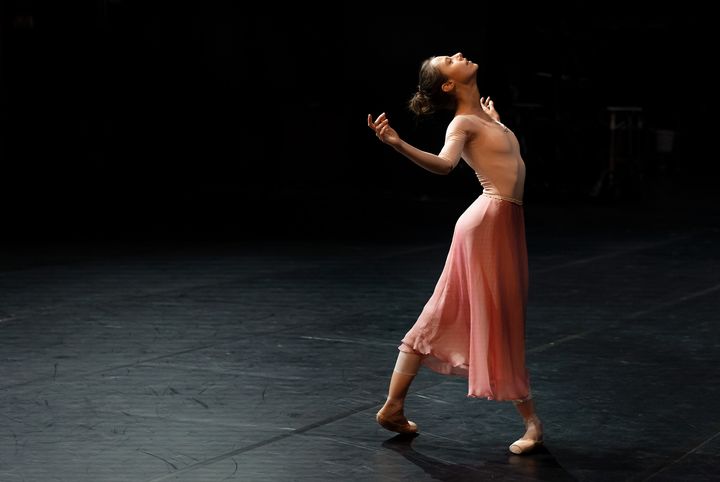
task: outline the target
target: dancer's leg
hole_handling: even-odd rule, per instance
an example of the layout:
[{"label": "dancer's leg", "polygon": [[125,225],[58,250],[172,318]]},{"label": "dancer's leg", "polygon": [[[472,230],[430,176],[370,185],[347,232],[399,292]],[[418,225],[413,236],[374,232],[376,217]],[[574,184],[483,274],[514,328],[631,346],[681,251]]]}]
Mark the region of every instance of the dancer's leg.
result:
[{"label": "dancer's leg", "polygon": [[390,383],[388,394],[388,402],[402,405],[407,395],[408,390],[413,379],[419,369],[422,356],[417,354],[400,351],[397,358]]},{"label": "dancer's leg", "polygon": [[419,369],[423,355],[400,351],[393,371],[389,386],[387,399],[384,405],[377,414],[376,418],[381,425],[390,430],[400,432],[412,432],[416,431],[416,425],[412,422],[407,420],[404,415],[404,403],[410,386]]},{"label": "dancer's leg", "polygon": [[526,427],[526,432],[521,438],[513,443],[508,449],[515,454],[527,453],[538,445],[542,443],[543,433],[542,423],[536,413],[535,408],[534,401],[531,397],[524,401],[512,401],[522,417]]}]

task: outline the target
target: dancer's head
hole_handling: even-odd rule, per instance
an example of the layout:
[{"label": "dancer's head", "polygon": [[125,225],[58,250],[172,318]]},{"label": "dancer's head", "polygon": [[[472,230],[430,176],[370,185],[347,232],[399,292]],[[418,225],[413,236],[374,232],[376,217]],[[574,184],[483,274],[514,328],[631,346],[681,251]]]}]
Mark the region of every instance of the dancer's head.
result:
[{"label": "dancer's head", "polygon": [[456,106],[456,90],[458,85],[468,85],[476,83],[478,65],[463,57],[463,53],[459,52],[451,56],[434,56],[427,59],[421,64],[419,75],[419,83],[416,92],[409,102],[409,109],[417,115],[424,115],[431,114],[437,110],[442,109],[454,110]]}]

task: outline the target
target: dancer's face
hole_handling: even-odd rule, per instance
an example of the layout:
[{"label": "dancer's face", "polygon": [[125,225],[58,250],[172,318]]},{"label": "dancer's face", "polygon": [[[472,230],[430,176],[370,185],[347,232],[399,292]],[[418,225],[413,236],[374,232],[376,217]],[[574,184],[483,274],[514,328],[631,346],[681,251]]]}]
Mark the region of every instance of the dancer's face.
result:
[{"label": "dancer's face", "polygon": [[476,75],[478,68],[477,64],[465,58],[461,52],[448,56],[437,56],[432,61],[433,66],[436,68],[447,78],[454,81],[464,83],[470,80]]}]

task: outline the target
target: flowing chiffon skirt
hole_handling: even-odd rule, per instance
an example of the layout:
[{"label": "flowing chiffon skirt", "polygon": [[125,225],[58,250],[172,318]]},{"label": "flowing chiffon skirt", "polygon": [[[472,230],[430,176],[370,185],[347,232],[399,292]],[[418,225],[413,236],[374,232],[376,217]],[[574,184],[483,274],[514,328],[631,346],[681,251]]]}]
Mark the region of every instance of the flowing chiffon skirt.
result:
[{"label": "flowing chiffon skirt", "polygon": [[402,339],[398,350],[423,354],[422,364],[441,374],[468,377],[468,397],[519,401],[531,398],[529,373],[525,363],[525,324],[528,293],[528,264],[523,205],[502,198],[481,194],[463,213],[457,220],[445,265],[432,294],[415,323]]}]

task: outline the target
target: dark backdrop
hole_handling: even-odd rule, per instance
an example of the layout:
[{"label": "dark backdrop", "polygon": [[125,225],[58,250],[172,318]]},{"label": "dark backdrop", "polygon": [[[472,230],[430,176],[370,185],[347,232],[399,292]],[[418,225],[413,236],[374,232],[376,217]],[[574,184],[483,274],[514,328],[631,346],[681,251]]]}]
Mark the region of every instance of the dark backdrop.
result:
[{"label": "dark backdrop", "polygon": [[[417,82],[417,67],[426,56],[460,51],[480,64],[479,82],[482,93],[492,95],[505,123],[521,138],[527,170],[526,202],[652,204],[659,196],[687,194],[714,202],[714,184],[719,172],[711,144],[716,132],[710,106],[716,84],[712,74],[714,28],[708,11],[683,7],[573,6],[548,10],[480,3],[473,9],[450,7],[425,16],[380,14],[370,10],[293,8],[252,12],[231,2],[29,1],[2,2],[0,49],[0,151],[2,167],[3,240],[20,243],[86,239],[213,238],[239,239],[252,236],[310,236],[377,228],[380,217],[418,213],[404,203],[473,199],[481,191],[469,167],[462,165],[448,177],[432,175],[378,142],[365,125],[367,113],[387,112],[401,134],[421,148],[440,149],[447,115],[419,123],[404,107]],[[616,108],[615,174],[609,179],[610,108]]]}]

